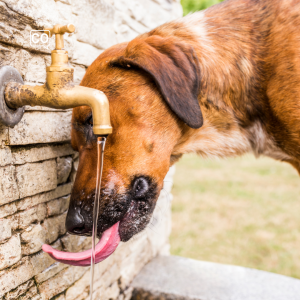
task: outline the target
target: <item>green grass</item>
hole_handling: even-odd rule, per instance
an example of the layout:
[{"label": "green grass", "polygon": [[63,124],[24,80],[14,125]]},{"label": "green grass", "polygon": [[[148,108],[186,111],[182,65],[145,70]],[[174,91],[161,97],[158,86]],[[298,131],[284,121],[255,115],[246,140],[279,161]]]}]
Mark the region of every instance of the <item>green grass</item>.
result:
[{"label": "green grass", "polygon": [[181,0],[181,4],[183,8],[183,14],[186,15],[191,12],[193,12],[204,9],[212,5],[222,2],[222,0]]},{"label": "green grass", "polygon": [[261,158],[257,160],[251,156],[241,158],[218,161],[210,161],[201,159],[195,155],[187,155],[178,163],[175,175],[173,192],[174,196],[172,209],[173,213],[173,221],[171,239],[171,250],[172,254],[208,261],[237,265],[269,271],[300,278],[300,179],[296,171],[290,165],[265,158]]}]

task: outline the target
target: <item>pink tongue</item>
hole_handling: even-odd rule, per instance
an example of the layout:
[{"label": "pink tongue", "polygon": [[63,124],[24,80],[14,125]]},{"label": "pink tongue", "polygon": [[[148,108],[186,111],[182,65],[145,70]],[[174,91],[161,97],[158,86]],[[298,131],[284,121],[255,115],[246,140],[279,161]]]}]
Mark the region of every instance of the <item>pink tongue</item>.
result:
[{"label": "pink tongue", "polygon": [[[119,222],[118,222],[103,233],[101,238],[97,245],[96,244],[95,250],[96,264],[102,261],[112,254],[115,250],[120,242],[120,238],[118,230],[119,226]],[[90,250],[92,249],[77,253],[74,253],[59,251],[46,244],[42,246],[43,251],[47,253],[54,259],[60,262],[71,265],[80,266],[89,266],[91,263],[91,253],[93,252]]]}]

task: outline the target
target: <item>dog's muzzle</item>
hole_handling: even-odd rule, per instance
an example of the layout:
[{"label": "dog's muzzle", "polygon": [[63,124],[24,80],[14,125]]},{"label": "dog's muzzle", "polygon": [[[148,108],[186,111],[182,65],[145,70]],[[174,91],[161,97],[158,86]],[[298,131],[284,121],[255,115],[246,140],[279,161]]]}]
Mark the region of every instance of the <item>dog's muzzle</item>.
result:
[{"label": "dog's muzzle", "polygon": [[[123,194],[119,194],[114,190],[101,190],[100,209],[97,227],[99,236],[114,224],[120,221],[119,232],[122,241],[127,241],[135,234],[144,229],[148,223],[155,206],[155,202],[157,194],[157,190],[156,185],[151,178],[144,176],[136,176],[131,182],[130,188]],[[93,190],[84,200],[83,198],[86,193],[80,193],[80,196],[72,194],[70,205],[66,220],[66,227],[68,232],[72,234],[91,236],[93,223],[92,222],[93,209],[95,196],[95,192]]]}]

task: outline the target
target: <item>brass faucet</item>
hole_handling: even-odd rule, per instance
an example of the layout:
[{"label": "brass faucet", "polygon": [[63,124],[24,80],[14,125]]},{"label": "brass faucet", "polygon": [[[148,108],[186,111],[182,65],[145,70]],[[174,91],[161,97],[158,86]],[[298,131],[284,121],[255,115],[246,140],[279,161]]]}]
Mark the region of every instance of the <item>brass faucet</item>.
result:
[{"label": "brass faucet", "polygon": [[[110,121],[109,104],[108,100],[104,93],[98,90],[86,87],[74,85],[73,78],[74,69],[68,65],[68,52],[64,49],[64,41],[63,37],[64,33],[73,33],[75,30],[75,26],[71,24],[66,25],[56,25],[52,28],[46,28],[44,32],[50,36],[55,35],[55,41],[56,47],[51,53],[51,65],[46,68],[46,84],[39,86],[23,85],[22,79],[16,80],[16,82],[12,79],[19,76],[8,75],[14,73],[11,66],[4,76],[0,74],[0,86],[2,80],[6,85],[4,95],[5,101],[8,107],[5,110],[6,115],[18,110],[25,105],[36,106],[44,106],[57,109],[59,108],[66,109],[86,105],[91,107],[93,116],[93,131],[95,135],[100,135],[104,136],[112,133],[112,129]],[[16,120],[8,121],[6,125],[11,126],[15,125]],[[0,115],[0,121],[5,124],[5,117]],[[23,115],[21,112],[19,115]]]}]

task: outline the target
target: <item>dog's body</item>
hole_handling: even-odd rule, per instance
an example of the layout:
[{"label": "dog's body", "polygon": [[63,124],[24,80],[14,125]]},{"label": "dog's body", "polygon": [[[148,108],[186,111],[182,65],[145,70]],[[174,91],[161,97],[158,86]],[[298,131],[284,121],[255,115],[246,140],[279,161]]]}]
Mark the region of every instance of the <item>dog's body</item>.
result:
[{"label": "dog's body", "polygon": [[[265,155],[291,163],[300,173],[300,0],[228,0],[209,9],[166,24],[138,37],[129,43],[122,43],[104,51],[88,69],[81,85],[103,90],[110,101],[111,117],[114,133],[108,137],[105,155],[101,209],[98,226],[100,232],[120,220],[120,235],[123,242],[146,227],[169,167],[185,153],[194,152],[207,157],[223,157],[240,155],[250,151],[257,155]],[[72,146],[80,151],[80,162],[67,221],[68,231],[78,234],[91,234],[91,204],[94,197],[95,181],[96,142],[91,130],[91,111],[88,107],[74,108],[73,117]],[[76,227],[75,221],[79,213],[84,224]]]}]

